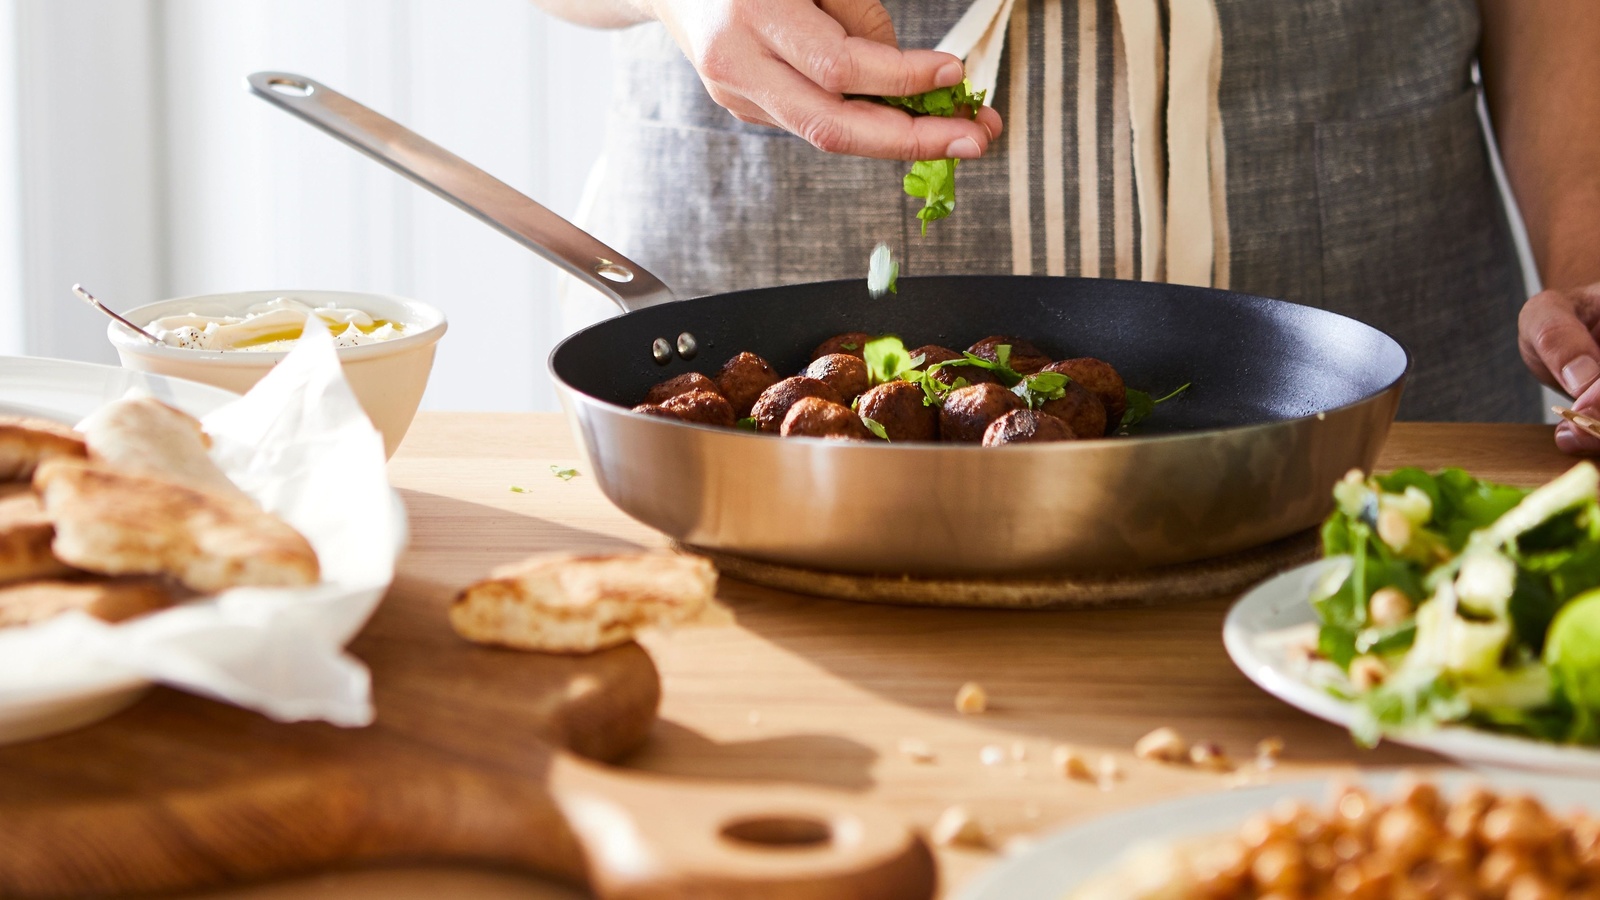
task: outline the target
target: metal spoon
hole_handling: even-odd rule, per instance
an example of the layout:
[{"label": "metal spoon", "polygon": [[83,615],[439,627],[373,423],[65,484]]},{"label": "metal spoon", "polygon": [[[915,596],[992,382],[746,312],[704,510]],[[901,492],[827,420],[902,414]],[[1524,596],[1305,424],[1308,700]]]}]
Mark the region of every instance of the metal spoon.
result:
[{"label": "metal spoon", "polygon": [[165,343],[109,308],[88,292],[79,284],[75,284],[72,289],[73,293],[90,305],[143,337],[153,345],[161,345]]}]

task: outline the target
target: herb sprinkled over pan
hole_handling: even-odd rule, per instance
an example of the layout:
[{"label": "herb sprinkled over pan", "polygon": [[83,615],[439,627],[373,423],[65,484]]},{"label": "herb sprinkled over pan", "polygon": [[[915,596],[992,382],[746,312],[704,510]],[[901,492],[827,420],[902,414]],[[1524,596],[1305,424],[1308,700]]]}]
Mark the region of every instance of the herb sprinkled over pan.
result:
[{"label": "herb sprinkled over pan", "polygon": [[[949,217],[955,208],[955,173],[959,160],[951,159],[916,161],[903,180],[904,193],[922,200],[925,204],[917,214],[924,237],[929,222]],[[972,91],[970,83],[964,81],[957,85],[910,96],[869,98],[906,111],[915,116],[928,116],[976,118],[977,112],[985,103],[986,91]]]}]

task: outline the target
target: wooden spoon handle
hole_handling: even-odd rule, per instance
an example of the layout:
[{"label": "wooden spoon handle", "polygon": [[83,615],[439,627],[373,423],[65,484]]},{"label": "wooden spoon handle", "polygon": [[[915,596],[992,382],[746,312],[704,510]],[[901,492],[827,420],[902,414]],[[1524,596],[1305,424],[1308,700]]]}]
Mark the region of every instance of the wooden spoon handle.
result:
[{"label": "wooden spoon handle", "polygon": [[619,772],[563,754],[552,766],[550,788],[588,859],[587,882],[603,900],[680,900],[693,897],[739,900],[928,900],[936,890],[936,868],[926,844],[888,812],[853,802],[840,793],[784,786],[695,782]]}]

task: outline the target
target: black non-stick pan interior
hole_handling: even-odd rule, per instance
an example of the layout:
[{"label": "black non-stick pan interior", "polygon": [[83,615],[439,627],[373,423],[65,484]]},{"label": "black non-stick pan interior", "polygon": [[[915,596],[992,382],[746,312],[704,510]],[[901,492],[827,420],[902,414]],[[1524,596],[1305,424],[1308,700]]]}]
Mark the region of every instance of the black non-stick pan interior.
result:
[{"label": "black non-stick pan interior", "polygon": [[[1148,434],[1265,423],[1334,409],[1373,396],[1402,378],[1409,364],[1404,349],[1381,332],[1354,320],[1314,308],[1211,289],[1153,283],[1023,276],[951,276],[901,279],[897,293],[873,300],[862,280],[766,288],[659,305],[597,324],[566,339],[550,360],[556,376],[579,391],[605,401],[632,406],[658,381],[690,370],[712,375],[734,354],[745,350],[764,356],[782,375],[799,374],[815,346],[835,334],[854,331],[901,336],[909,348],[934,343],[960,350],[991,334],[1027,338],[1055,359],[1095,356],[1114,364],[1130,387],[1161,395],[1187,382],[1193,386],[1181,400],[1166,405],[1139,430]],[[687,331],[700,345],[695,358],[658,366],[650,352],[657,338],[674,341]]]}]

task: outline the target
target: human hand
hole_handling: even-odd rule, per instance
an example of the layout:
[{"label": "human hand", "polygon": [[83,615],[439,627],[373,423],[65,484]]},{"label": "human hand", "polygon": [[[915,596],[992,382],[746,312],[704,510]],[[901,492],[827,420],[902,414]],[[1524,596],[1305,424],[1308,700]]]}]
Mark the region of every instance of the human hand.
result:
[{"label": "human hand", "polygon": [[908,160],[980,157],[1003,127],[999,115],[992,108],[979,109],[976,120],[912,115],[874,102],[846,99],[846,95],[905,96],[956,85],[965,77],[960,60],[950,54],[929,50],[899,50],[889,14],[878,0],[635,0],[651,15],[662,21],[702,78],[712,98],[741,121],[785,129],[830,153]]},{"label": "human hand", "polygon": [[[1572,408],[1593,415],[1600,414],[1600,346],[1596,339],[1600,332],[1600,284],[1569,290],[1546,290],[1531,298],[1524,306],[1519,317],[1519,349],[1528,368],[1541,382],[1576,398]],[[1556,426],[1555,441],[1560,450],[1571,454],[1600,455],[1600,438],[1583,431],[1568,420]]]}]

